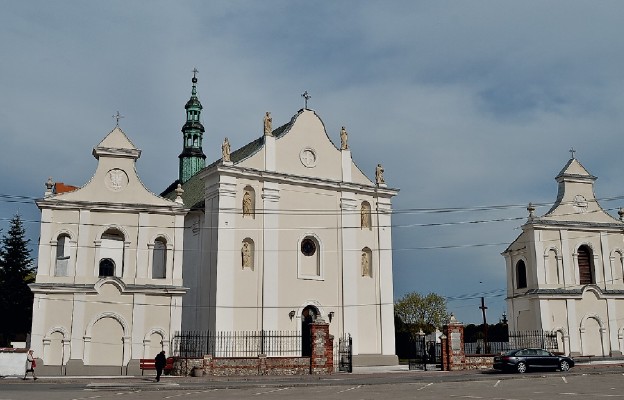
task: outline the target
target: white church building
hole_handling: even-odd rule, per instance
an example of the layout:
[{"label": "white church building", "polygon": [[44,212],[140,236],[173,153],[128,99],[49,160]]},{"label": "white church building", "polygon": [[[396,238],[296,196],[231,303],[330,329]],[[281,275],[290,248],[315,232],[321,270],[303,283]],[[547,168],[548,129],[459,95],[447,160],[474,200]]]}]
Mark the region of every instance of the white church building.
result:
[{"label": "white church building", "polygon": [[296,331],[302,336],[302,355],[309,351],[309,324],[323,319],[336,339],[351,334],[354,365],[396,365],[393,302],[391,199],[399,192],[386,185],[381,164],[370,166],[371,180],[353,163],[347,129],[334,129],[341,146],[335,146],[318,114],[305,106],[285,124],[273,130],[271,113],[265,113],[263,127],[248,144],[232,152],[228,141],[209,137],[213,145],[222,147],[222,158],[207,166],[203,150],[204,128],[194,75],[191,99],[187,102],[178,179],[159,196],[144,188],[134,166],[141,153],[117,125],[92,151],[99,164],[91,180],[79,188],[48,180],[45,196],[36,202],[42,213],[36,282],[30,285],[34,298],[31,346],[43,363],[37,367],[44,374],[139,374],[139,359],[152,358],[162,349],[170,356],[173,335],[182,330],[231,332],[250,331]]},{"label": "white church building", "polygon": [[615,219],[600,206],[594,193],[594,177],[573,156],[557,176],[558,188],[557,198],[552,208],[542,216],[535,215],[535,207],[528,205],[529,216],[519,237],[502,253],[506,260],[507,282],[507,302],[510,331],[542,330],[557,332],[560,351],[570,355],[599,356],[612,356],[621,355],[624,348],[624,221],[624,209],[619,211],[620,220]]},{"label": "white church building", "polygon": [[36,369],[42,374],[139,374],[138,359],[152,357],[163,349],[168,352],[172,335],[181,329],[182,299],[187,290],[182,284],[183,227],[186,210],[179,198],[177,202],[157,196],[146,189],[137,176],[135,164],[141,153],[117,126],[93,150],[98,166],[91,180],[79,189],[48,180],[45,197],[36,202],[42,213],[36,282],[30,285],[34,297],[31,347],[42,362]]},{"label": "white church building", "polygon": [[186,103],[187,121],[183,128],[183,150],[180,156],[180,177],[162,194],[174,199],[177,185],[182,184],[184,204],[191,210],[186,216],[184,239],[184,286],[190,289],[184,300],[183,329],[219,331],[298,331],[305,342],[309,323],[320,318],[330,323],[330,333],[337,339],[348,333],[353,337],[353,365],[396,364],[394,327],[391,224],[391,200],[399,191],[386,186],[381,165],[369,167],[376,180],[371,180],[353,162],[348,140],[358,141],[356,133],[350,137],[345,128],[334,130],[340,146],[332,142],[319,115],[306,107],[299,111],[285,124],[273,130],[271,113],[259,117],[258,136],[251,138],[249,143],[234,151],[226,137],[222,143],[222,158],[205,167],[202,146],[204,128],[200,121],[202,106],[197,97],[195,76],[191,99]]}]

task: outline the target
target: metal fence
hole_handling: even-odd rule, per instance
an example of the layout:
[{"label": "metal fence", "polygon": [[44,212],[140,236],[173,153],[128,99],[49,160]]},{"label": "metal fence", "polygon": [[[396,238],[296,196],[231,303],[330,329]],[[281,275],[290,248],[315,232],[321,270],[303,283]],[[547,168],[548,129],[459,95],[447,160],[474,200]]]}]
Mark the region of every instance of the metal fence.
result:
[{"label": "metal fence", "polygon": [[464,342],[464,350],[465,354],[496,354],[510,350],[520,348],[541,348],[553,352],[558,352],[558,344],[556,332],[535,330],[536,331],[512,331],[508,333],[509,340],[505,342],[486,342],[481,339],[474,342]]},{"label": "metal fence", "polygon": [[248,331],[226,332],[194,331],[184,331],[175,333],[172,343],[173,348],[172,352],[174,356],[185,358],[199,358],[209,355],[216,357],[257,357],[260,353],[270,357],[282,357],[286,356],[297,357],[302,356],[302,337],[300,332],[286,331]]}]

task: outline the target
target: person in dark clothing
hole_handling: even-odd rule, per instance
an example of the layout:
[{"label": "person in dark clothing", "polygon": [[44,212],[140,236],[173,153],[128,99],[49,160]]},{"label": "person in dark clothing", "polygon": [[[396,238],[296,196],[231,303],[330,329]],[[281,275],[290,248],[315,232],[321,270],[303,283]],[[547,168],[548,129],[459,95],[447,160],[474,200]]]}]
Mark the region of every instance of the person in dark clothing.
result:
[{"label": "person in dark clothing", "polygon": [[157,373],[156,380],[159,383],[160,379],[162,372],[166,365],[167,359],[166,361],[165,351],[161,351],[155,358],[155,365]]}]

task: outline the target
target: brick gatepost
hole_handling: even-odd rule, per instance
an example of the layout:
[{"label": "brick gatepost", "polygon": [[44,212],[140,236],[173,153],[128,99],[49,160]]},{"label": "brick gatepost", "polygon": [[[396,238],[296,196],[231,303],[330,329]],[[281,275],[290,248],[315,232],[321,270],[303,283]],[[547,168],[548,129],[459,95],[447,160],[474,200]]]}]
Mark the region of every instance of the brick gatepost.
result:
[{"label": "brick gatepost", "polygon": [[461,370],[465,367],[464,338],[464,325],[456,319],[452,313],[448,324],[443,326],[443,337],[441,337],[442,357],[442,370],[447,371]]},{"label": "brick gatepost", "polygon": [[310,325],[311,333],[311,343],[310,373],[314,375],[317,374],[329,374],[333,373],[333,336],[329,334],[329,324],[319,317],[315,322]]}]

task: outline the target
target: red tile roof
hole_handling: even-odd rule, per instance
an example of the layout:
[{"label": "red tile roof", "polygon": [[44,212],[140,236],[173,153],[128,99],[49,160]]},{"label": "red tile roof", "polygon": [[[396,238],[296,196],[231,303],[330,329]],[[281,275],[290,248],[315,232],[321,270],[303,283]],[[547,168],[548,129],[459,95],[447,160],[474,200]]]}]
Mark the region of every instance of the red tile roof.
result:
[{"label": "red tile roof", "polygon": [[65,184],[61,182],[56,182],[54,188],[54,192],[55,194],[59,194],[73,191],[79,188],[80,187]]}]

